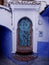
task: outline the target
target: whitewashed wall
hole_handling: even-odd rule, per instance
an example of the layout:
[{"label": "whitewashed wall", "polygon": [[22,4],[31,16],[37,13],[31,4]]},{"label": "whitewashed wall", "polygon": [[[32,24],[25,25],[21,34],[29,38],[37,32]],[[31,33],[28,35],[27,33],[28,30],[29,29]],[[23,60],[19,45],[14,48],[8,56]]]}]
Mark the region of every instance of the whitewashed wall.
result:
[{"label": "whitewashed wall", "polygon": [[[33,50],[36,54],[37,52],[37,47],[38,41],[41,42],[48,42],[49,40],[49,34],[48,36],[49,32],[48,34],[48,28],[49,26],[48,21],[47,21],[40,16],[39,14],[39,10],[40,10],[38,6],[37,7],[35,6],[36,7],[32,6],[28,6],[24,5],[26,6],[15,5],[11,5],[13,13],[13,27],[14,25],[13,30],[14,28],[13,35],[13,49],[12,53],[15,53],[17,49],[17,41],[16,43],[17,39],[17,36],[16,31],[17,33],[16,29],[17,31],[17,25],[20,19],[24,17],[28,17],[32,22],[33,24],[33,28],[32,26],[33,30],[33,41],[32,39],[33,43],[32,41],[33,45]],[[39,31],[42,31],[43,32],[43,36],[41,37],[39,37]],[[37,24],[40,23],[39,22],[43,24],[41,25]]]},{"label": "whitewashed wall", "polygon": [[[39,24],[40,22],[41,24],[42,25],[38,25],[38,41],[43,42],[49,42],[49,31],[48,33],[49,29],[49,21],[48,23],[49,18],[48,17],[44,17],[40,16]],[[43,32],[43,33],[42,37],[39,37],[39,33],[40,35],[39,31]]]},{"label": "whitewashed wall", "polygon": [[17,33],[16,35],[17,29],[17,25],[20,19],[24,17],[27,17],[32,21],[33,25],[32,27],[33,31],[33,41],[32,39],[33,43],[32,41],[33,45],[33,51],[36,52],[37,52],[37,41],[38,37],[37,39],[38,34],[37,36],[38,30],[38,25],[39,15],[39,11],[38,13],[39,9],[39,6],[36,7],[31,5],[11,5],[13,13],[13,21],[14,27],[12,28],[16,31],[13,31],[13,49],[12,53],[15,53],[17,48],[17,41],[16,43],[17,39]]},{"label": "whitewashed wall", "polygon": [[[11,30],[12,30],[11,19],[11,12],[8,12],[10,11],[8,7],[2,6],[0,4],[0,25],[4,26],[10,29]],[[7,11],[7,10],[8,10],[9,11]]]}]

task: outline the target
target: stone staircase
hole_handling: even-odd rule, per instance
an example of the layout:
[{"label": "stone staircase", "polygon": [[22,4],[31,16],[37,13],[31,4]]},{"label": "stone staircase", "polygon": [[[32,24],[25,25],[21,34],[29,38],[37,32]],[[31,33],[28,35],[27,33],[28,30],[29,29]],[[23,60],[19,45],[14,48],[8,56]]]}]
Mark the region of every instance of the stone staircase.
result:
[{"label": "stone staircase", "polygon": [[33,54],[24,54],[26,55],[22,54],[16,54],[13,56],[16,60],[23,61],[28,61],[33,60],[37,58],[37,56]]}]

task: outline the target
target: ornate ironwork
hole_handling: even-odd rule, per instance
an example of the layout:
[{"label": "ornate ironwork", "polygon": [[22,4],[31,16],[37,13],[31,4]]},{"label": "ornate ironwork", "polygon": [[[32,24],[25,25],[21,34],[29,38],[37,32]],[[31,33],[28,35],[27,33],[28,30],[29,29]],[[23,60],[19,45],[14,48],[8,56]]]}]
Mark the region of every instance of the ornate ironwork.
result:
[{"label": "ornate ironwork", "polygon": [[41,2],[42,1],[31,0],[27,1],[29,0],[19,0],[17,1],[9,1],[9,3],[16,4],[27,5],[34,5],[32,4],[36,5],[35,4],[39,5]]}]

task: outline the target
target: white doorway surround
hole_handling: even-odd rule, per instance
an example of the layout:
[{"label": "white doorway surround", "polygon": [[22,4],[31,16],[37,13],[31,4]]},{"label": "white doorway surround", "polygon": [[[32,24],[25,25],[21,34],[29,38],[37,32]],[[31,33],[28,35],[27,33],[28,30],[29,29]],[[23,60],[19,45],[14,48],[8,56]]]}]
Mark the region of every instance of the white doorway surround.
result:
[{"label": "white doorway surround", "polygon": [[[38,27],[38,22],[40,17],[39,13],[45,9],[46,5],[46,3],[45,2],[41,3],[43,2],[38,2],[35,4],[36,3],[32,4],[28,3],[30,4],[27,3],[27,4],[23,2],[22,4],[21,2],[16,4],[12,3],[11,5],[13,18],[12,17],[13,21],[13,31],[14,29],[13,34],[13,45],[12,50],[13,48],[12,53],[15,53],[17,50],[17,30],[16,32],[17,28],[17,25],[20,19],[24,17],[28,17],[32,22],[33,26],[33,35],[32,33],[33,36],[32,42],[33,41],[32,43],[33,47],[33,52],[36,53],[37,53],[37,44],[39,37],[38,36],[39,32]],[[42,6],[45,5],[44,7]],[[40,4],[37,4],[38,3]],[[42,9],[42,7],[43,7],[43,8]]]},{"label": "white doorway surround", "polygon": [[[40,12],[45,9],[44,9],[46,5],[45,5],[43,9],[41,9],[42,8],[43,4],[41,5],[41,3],[40,4],[30,4],[29,2],[28,4],[24,4],[23,2],[21,5],[19,2],[18,4],[10,3],[10,8],[9,7],[5,7],[5,6],[0,6],[0,20],[1,22],[0,22],[0,25],[2,25],[10,29],[12,31],[12,35],[13,37],[12,37],[12,53],[15,53],[17,51],[17,25],[20,19],[24,17],[28,17],[32,22],[33,25],[32,27],[33,27],[33,34],[32,34],[33,35],[32,43],[33,44],[32,47],[33,47],[33,51],[34,53],[37,53],[37,41],[38,41],[38,38],[39,40],[42,41],[42,39],[41,40],[39,39],[38,34],[39,34],[39,31],[42,27],[40,28],[38,26],[39,17],[40,17],[39,12]],[[43,40],[45,40],[45,37],[43,38]],[[1,15],[1,13],[3,14]],[[45,23],[45,20],[44,23]],[[10,9],[11,8],[11,10]],[[2,18],[4,18],[2,19]],[[45,24],[44,25],[45,26]],[[39,29],[38,28],[39,28]],[[46,33],[45,34],[46,34]]]},{"label": "white doorway surround", "polygon": [[33,50],[36,54],[37,50],[37,46],[38,34],[38,26],[39,14],[39,9],[40,11],[39,7],[40,9],[40,4],[38,5],[23,5],[17,4],[19,5],[11,4],[12,11],[13,15],[13,27],[14,25],[13,30],[14,28],[13,35],[13,49],[12,53],[15,53],[17,50],[17,32],[16,34],[17,30],[16,32],[17,28],[17,25],[19,20],[24,17],[27,17],[32,21],[33,25],[33,37],[32,42],[33,40],[32,44],[33,42]]}]

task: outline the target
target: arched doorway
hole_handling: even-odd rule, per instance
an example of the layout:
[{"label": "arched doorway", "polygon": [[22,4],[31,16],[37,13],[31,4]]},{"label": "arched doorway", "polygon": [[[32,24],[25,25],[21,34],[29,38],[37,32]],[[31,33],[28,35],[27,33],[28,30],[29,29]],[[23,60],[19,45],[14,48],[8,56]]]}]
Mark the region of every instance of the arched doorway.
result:
[{"label": "arched doorway", "polygon": [[17,34],[17,53],[19,53],[28,54],[33,52],[32,49],[32,32],[33,34],[32,26],[32,22],[29,18],[25,17],[24,17],[20,19],[18,23]]}]

